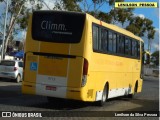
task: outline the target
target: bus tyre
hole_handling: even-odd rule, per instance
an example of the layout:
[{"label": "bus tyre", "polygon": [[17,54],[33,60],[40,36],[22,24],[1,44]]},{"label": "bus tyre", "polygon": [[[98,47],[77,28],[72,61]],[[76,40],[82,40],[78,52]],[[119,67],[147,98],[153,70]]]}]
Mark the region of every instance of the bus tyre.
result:
[{"label": "bus tyre", "polygon": [[19,75],[17,75],[16,81],[18,84],[21,80],[21,76]]},{"label": "bus tyre", "polygon": [[104,106],[105,103],[108,97],[108,89],[106,84],[103,90],[102,97],[103,98],[99,101],[97,101],[98,106]]},{"label": "bus tyre", "polygon": [[134,98],[135,94],[137,91],[137,84],[138,86],[137,81],[134,88],[134,92],[133,93],[128,95],[128,98],[132,98],[130,99]]}]

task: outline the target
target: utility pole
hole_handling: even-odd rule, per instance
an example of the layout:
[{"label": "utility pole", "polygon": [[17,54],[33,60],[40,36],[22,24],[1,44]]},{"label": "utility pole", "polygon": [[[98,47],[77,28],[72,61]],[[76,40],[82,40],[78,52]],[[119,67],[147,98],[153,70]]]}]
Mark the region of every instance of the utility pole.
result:
[{"label": "utility pole", "polygon": [[4,58],[4,44],[6,36],[6,24],[7,20],[8,6],[8,0],[7,0],[6,7],[5,16],[4,25],[3,38],[2,44],[1,55],[1,60],[5,59]]}]

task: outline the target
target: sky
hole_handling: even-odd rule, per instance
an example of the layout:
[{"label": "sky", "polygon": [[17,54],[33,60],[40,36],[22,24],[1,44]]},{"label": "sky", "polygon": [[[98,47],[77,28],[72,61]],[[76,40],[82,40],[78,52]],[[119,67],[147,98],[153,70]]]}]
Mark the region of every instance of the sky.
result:
[{"label": "sky", "polygon": [[[154,26],[156,31],[155,36],[155,37],[152,43],[152,47],[151,52],[152,52],[159,49],[159,8],[135,8],[134,12],[133,10],[134,15],[147,18],[153,21],[153,26]],[[112,8],[114,6],[109,6],[106,2],[99,10],[106,12],[109,12]],[[125,0],[125,2],[160,2],[157,0]],[[54,5],[54,1],[56,0],[44,0],[47,5],[52,9]],[[24,31],[20,33],[19,33],[17,37],[17,39],[23,39],[25,38],[21,38],[25,36],[25,31]],[[0,15],[3,10],[4,12],[5,5],[1,3],[0,4]],[[147,49],[147,41],[148,41],[146,37],[142,37],[142,38],[145,42],[145,49]],[[47,10],[48,9],[44,4],[43,10]],[[91,0],[87,0],[88,4],[91,5]],[[26,4],[26,6],[31,7],[33,7],[29,4]],[[89,8],[92,9],[93,9],[93,5]],[[120,25],[118,24],[117,24],[118,26]],[[82,8],[82,5],[81,6]]]}]

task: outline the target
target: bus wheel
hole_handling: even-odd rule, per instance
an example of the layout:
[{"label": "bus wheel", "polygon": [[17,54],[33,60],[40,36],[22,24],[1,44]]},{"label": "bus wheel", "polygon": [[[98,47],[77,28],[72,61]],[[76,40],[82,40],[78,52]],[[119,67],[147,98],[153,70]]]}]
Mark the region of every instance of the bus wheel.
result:
[{"label": "bus wheel", "polygon": [[134,98],[136,92],[137,92],[138,85],[137,81],[136,84],[135,84],[133,93],[128,95],[128,98]]},{"label": "bus wheel", "polygon": [[99,101],[97,101],[98,106],[103,106],[105,103],[108,97],[108,89],[106,84],[103,90],[102,97],[103,98]]}]

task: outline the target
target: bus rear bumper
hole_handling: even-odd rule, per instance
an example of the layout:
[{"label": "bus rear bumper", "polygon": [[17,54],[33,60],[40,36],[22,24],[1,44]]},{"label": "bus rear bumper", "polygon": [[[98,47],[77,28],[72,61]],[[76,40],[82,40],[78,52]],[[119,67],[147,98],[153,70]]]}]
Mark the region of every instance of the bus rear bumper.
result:
[{"label": "bus rear bumper", "polygon": [[23,81],[22,86],[22,93],[25,94],[30,94],[39,95],[51,97],[61,98],[68,99],[78,100],[85,101],[93,101],[93,99],[91,97],[87,98],[88,93],[87,92],[84,88],[74,88],[70,87],[62,86],[51,85],[39,84]]}]

